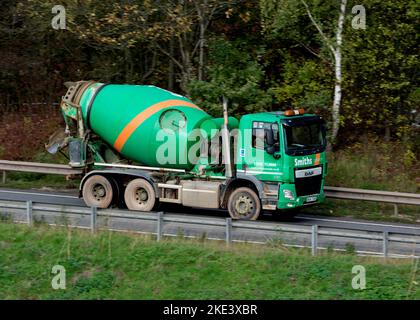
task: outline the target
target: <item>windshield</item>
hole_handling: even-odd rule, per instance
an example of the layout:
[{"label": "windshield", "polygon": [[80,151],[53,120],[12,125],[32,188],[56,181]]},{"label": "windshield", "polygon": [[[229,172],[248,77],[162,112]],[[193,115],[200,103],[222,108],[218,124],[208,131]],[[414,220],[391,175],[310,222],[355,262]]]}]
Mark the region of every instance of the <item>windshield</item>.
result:
[{"label": "windshield", "polygon": [[324,124],[321,122],[313,122],[299,125],[289,126],[284,124],[286,151],[286,153],[292,155],[297,155],[310,154],[320,152],[324,150],[326,144]]}]

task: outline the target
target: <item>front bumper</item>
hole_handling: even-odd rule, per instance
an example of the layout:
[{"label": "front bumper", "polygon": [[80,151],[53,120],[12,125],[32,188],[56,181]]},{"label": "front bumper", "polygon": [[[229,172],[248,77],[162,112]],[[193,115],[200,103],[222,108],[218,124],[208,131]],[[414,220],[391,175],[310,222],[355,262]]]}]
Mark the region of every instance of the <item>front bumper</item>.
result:
[{"label": "front bumper", "polygon": [[[325,195],[323,191],[323,181],[322,181],[320,193],[308,195],[297,197],[296,194],[295,184],[281,184],[279,188],[278,198],[277,205],[277,209],[291,209],[299,207],[317,204],[323,202],[325,199]],[[284,190],[290,191],[285,193],[293,196],[286,199]]]}]

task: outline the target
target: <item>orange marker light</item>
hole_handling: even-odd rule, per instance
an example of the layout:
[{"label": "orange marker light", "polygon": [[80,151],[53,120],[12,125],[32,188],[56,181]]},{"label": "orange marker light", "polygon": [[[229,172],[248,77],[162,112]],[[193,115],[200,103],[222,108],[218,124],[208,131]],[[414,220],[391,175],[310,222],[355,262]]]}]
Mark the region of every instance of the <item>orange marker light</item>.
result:
[{"label": "orange marker light", "polygon": [[301,109],[293,110],[286,110],[284,113],[285,116],[289,116],[300,115],[304,114],[305,112],[303,108],[299,108]]}]

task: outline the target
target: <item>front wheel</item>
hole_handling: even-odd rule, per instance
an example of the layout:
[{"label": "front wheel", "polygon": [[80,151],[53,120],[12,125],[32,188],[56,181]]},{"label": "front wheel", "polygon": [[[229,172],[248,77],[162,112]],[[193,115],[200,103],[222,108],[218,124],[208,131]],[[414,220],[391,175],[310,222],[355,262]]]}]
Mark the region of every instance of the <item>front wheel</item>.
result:
[{"label": "front wheel", "polygon": [[251,189],[247,187],[242,187],[233,191],[230,195],[228,201],[228,210],[230,215],[232,219],[251,220],[257,220],[261,211],[261,205],[260,200],[255,192]]}]

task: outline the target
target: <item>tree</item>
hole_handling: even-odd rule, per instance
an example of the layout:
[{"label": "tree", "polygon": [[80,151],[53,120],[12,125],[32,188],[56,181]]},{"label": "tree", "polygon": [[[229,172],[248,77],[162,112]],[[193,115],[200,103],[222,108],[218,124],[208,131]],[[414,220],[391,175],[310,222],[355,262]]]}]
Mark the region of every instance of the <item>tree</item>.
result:
[{"label": "tree", "polygon": [[332,109],[332,116],[333,122],[331,139],[334,143],[336,140],[340,123],[340,109],[342,93],[342,52],[343,32],[347,0],[341,0],[338,21],[336,31],[336,42],[334,46],[329,39],[324,33],[320,26],[314,18],[305,0],[301,0],[306,9],[307,13],[311,20],[314,25],[320,34],[323,40],[333,55],[334,59],[335,71],[335,78],[334,99]]},{"label": "tree", "polygon": [[169,42],[169,51],[162,45],[158,45],[159,49],[179,68],[181,74],[180,85],[182,90],[188,94],[189,87],[188,84],[196,75],[199,81],[204,80],[205,62],[205,51],[207,39],[207,32],[210,25],[215,16],[228,10],[232,7],[239,4],[242,0],[230,0],[226,1],[218,0],[176,0],[173,2],[167,2],[170,4],[164,9],[167,10],[166,15],[170,15],[174,7],[177,7],[176,15],[186,17],[190,24],[188,28],[183,27],[183,32],[178,32],[172,36],[178,41],[178,53],[173,48],[173,42]]},{"label": "tree", "polygon": [[[70,25],[72,32],[76,33],[79,39],[100,50],[117,50],[123,52],[125,64],[125,82],[139,81],[143,83],[155,70],[157,59],[157,53],[162,48],[160,43],[165,42],[173,37],[190,29],[191,23],[186,16],[180,14],[183,6],[179,5],[172,6],[169,2],[164,4],[160,1],[150,1],[114,2],[104,7],[101,1],[93,3],[86,8],[88,19],[81,17],[75,17]],[[134,67],[133,51],[144,56],[146,61],[144,71],[140,79],[133,77]]]},{"label": "tree", "polygon": [[[381,136],[386,140],[398,138],[413,142],[417,139],[410,139],[410,128],[413,112],[420,110],[418,97],[420,61],[418,49],[419,35],[416,28],[420,6],[419,2],[415,0],[398,1],[394,0],[371,0],[365,4],[368,22],[365,30],[355,30],[347,23],[345,30],[346,41],[343,47],[344,66],[346,81],[342,84],[347,97],[343,101],[342,110],[347,130],[352,131],[356,130],[373,133]],[[349,5],[358,3],[355,1]],[[414,131],[413,137],[417,136]]]},{"label": "tree", "polygon": [[[310,47],[310,45],[306,45],[305,42],[310,42],[307,37],[295,30],[293,32],[293,39],[305,48],[313,55],[331,61],[334,66],[335,83],[334,88],[334,95],[331,112],[332,118],[332,128],[331,141],[335,143],[340,125],[340,109],[342,93],[342,50],[344,25],[347,0],[340,0],[340,4],[337,24],[335,28],[335,41],[331,41],[332,37],[327,35],[327,33],[321,25],[315,18],[313,12],[308,5],[305,0],[301,0],[302,7],[297,2],[288,0],[284,1],[261,0],[261,6],[263,23],[269,30],[286,28],[286,25],[289,29],[297,26],[303,8],[311,22],[318,32],[322,43],[327,50],[332,54],[330,55],[322,56]],[[321,8],[317,8],[317,10],[323,10],[327,9],[331,12],[332,8],[327,5],[323,6],[318,4]],[[292,24],[289,20],[292,19]]]},{"label": "tree", "polygon": [[253,48],[251,51],[248,44],[245,40],[227,41],[224,37],[219,37],[210,41],[209,48],[209,56],[208,77],[207,81],[192,80],[189,85],[192,99],[205,108],[211,114],[216,117],[221,117],[221,109],[219,99],[222,96],[226,96],[231,103],[229,113],[233,116],[239,116],[248,113],[267,111],[271,111],[272,99],[271,94],[262,88],[264,76],[264,72],[258,58],[264,54],[264,47]]}]

